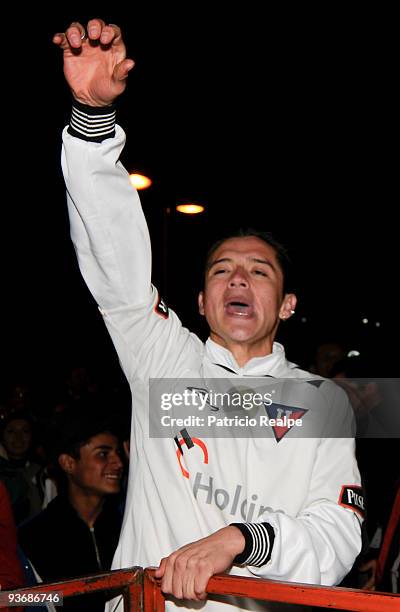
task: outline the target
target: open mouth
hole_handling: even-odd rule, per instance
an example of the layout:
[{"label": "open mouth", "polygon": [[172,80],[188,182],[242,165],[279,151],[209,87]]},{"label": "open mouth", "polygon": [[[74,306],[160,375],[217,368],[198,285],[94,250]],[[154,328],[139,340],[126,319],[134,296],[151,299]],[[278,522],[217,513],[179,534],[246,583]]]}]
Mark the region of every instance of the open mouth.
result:
[{"label": "open mouth", "polygon": [[253,313],[253,309],[251,305],[243,301],[234,300],[236,301],[231,301],[226,304],[225,309],[227,313],[234,316],[245,317],[251,316]]}]

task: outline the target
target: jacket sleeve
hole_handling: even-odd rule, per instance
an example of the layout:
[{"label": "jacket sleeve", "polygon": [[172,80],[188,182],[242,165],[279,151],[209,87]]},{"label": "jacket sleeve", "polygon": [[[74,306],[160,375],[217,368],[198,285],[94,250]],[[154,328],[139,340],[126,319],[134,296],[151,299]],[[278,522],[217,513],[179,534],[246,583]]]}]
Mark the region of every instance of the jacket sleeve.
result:
[{"label": "jacket sleeve", "polygon": [[137,192],[130,183],[128,173],[118,160],[125,142],[125,133],[116,125],[116,135],[101,142],[89,142],[73,136],[65,129],[63,135],[62,166],[67,189],[67,198],[71,236],[77,256],[81,273],[99,308],[117,351],[125,374],[130,382],[135,375],[144,380],[150,377],[171,375],[182,367],[195,345],[197,353],[200,349],[200,341],[185,329],[176,315],[165,307],[151,283],[151,248],[148,230]]},{"label": "jacket sleeve", "polygon": [[127,306],[144,304],[151,300],[151,250],[148,230],[137,192],[130,183],[127,171],[118,160],[125,142],[124,132],[117,125],[115,138],[109,138],[102,143],[88,142],[70,135],[65,128],[63,137],[62,166],[67,189],[67,198],[71,235],[81,272],[94,298],[100,307],[105,310]]}]

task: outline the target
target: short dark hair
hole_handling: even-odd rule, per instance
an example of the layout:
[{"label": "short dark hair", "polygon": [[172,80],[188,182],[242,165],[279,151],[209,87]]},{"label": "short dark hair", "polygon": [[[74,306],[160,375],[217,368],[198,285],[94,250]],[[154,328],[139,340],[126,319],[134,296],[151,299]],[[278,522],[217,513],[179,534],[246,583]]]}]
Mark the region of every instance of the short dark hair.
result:
[{"label": "short dark hair", "polygon": [[78,462],[81,458],[81,448],[93,438],[99,434],[108,433],[114,436],[121,442],[121,430],[118,422],[111,413],[111,405],[103,402],[98,396],[91,399],[87,398],[73,401],[61,412],[54,415],[51,420],[42,425],[45,432],[45,447],[49,464],[48,469],[55,479],[59,493],[65,494],[68,488],[68,479],[65,472],[61,467],[58,460],[61,455],[66,454],[72,457]]},{"label": "short dark hair", "polygon": [[293,266],[287,248],[270,233],[265,231],[256,230],[252,228],[240,228],[240,229],[223,237],[212,244],[207,253],[205,261],[204,272],[206,274],[209,268],[211,258],[220,246],[228,240],[234,238],[239,238],[254,237],[261,240],[273,248],[276,254],[277,260],[283,275],[283,293],[294,292]]},{"label": "short dark hair", "polygon": [[49,426],[49,431],[48,442],[49,446],[48,451],[51,459],[56,462],[61,454],[68,454],[78,461],[80,458],[80,451],[81,447],[88,443],[90,439],[102,433],[108,432],[120,439],[120,432],[118,424],[110,412],[110,407],[104,407],[98,399],[92,400],[76,400],[69,405],[64,411],[54,416]]}]

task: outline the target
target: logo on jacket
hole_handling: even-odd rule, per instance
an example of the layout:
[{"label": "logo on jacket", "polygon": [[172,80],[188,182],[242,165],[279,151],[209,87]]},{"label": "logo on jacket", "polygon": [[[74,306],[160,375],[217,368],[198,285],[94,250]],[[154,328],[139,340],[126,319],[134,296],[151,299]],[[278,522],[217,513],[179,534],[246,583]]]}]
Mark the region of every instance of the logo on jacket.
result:
[{"label": "logo on jacket", "polygon": [[241,517],[244,522],[251,522],[260,516],[266,511],[272,510],[271,508],[263,505],[259,499],[257,494],[246,494],[248,488],[238,483],[233,490],[232,487],[228,489],[216,485],[215,478],[198,471],[192,480],[193,484],[192,488],[195,499],[202,503],[213,505],[231,515]]},{"label": "logo on jacket", "polygon": [[275,403],[268,405],[268,403],[264,403],[265,409],[271,421],[275,421],[275,425],[271,425],[277,443],[291,430],[294,425],[294,421],[298,419],[302,419],[303,415],[307,413],[308,409],[301,409],[297,407],[291,407]]},{"label": "logo on jacket", "polygon": [[365,502],[362,487],[357,485],[343,485],[341,491],[338,502],[338,504],[351,509],[359,514],[363,519],[365,516]]},{"label": "logo on jacket", "polygon": [[189,478],[189,471],[183,466],[182,461],[182,457],[184,456],[183,447],[185,444],[189,452],[195,446],[199,446],[203,453],[203,463],[208,465],[208,452],[207,448],[205,444],[201,439],[195,437],[191,438],[186,429],[180,431],[182,438],[175,437],[174,439],[177,446],[176,454],[181,472],[185,478]]},{"label": "logo on jacket", "polygon": [[154,312],[165,319],[168,319],[169,315],[169,309],[167,305],[163,299],[159,296],[158,301],[155,307],[154,308]]}]

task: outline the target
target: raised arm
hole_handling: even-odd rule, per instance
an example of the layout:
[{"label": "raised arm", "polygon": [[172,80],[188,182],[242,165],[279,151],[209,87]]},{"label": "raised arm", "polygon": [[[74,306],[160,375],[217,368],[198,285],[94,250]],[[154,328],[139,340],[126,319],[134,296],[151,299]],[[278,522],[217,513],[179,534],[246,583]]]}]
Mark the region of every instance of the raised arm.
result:
[{"label": "raised arm", "polygon": [[128,173],[118,160],[126,139],[124,132],[115,122],[114,100],[125,90],[127,74],[135,63],[126,57],[120,30],[116,25],[106,25],[99,18],[88,22],[87,32],[80,23],[72,23],[65,33],[54,35],[53,40],[63,51],[65,75],[74,99],[70,125],[63,132],[62,166],[66,185],[71,234],[82,275],[101,311],[118,353],[124,371],[129,381],[136,375],[145,380],[150,376],[165,376],[189,366],[188,352],[194,341],[196,345],[196,359],[202,345],[197,338],[188,342],[189,334],[182,326],[175,314],[168,310],[151,285],[151,251],[149,233],[137,193],[130,183]]},{"label": "raised arm", "polygon": [[53,40],[63,51],[65,76],[72,93],[74,101],[70,126],[64,131],[62,163],[66,186],[72,238],[83,277],[100,307],[105,310],[145,303],[150,299],[151,265],[151,250],[147,227],[136,191],[131,185],[126,171],[118,160],[125,141],[125,136],[121,128],[115,125],[115,109],[112,102],[125,90],[127,74],[135,63],[126,57],[120,30],[116,25],[106,25],[99,18],[88,22],[87,33],[81,24],[73,23],[64,33],[54,35]]}]

